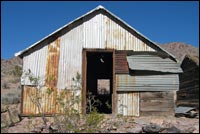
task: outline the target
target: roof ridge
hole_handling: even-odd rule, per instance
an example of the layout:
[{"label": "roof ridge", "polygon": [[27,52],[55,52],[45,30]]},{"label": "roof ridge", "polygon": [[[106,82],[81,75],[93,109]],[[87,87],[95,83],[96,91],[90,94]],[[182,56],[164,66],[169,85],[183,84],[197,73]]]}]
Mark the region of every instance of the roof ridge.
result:
[{"label": "roof ridge", "polygon": [[106,9],[101,5],[99,5],[95,8],[98,9]]}]

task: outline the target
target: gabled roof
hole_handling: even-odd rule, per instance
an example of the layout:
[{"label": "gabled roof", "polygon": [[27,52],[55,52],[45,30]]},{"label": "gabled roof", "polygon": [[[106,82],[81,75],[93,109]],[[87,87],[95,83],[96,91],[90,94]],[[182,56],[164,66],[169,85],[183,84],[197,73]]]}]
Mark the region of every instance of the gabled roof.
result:
[{"label": "gabled roof", "polygon": [[105,11],[105,12],[113,17],[129,28],[132,30],[141,37],[145,39],[151,43],[162,51],[169,55],[170,56],[175,60],[177,61],[177,60],[174,55],[173,55],[167,51],[165,50],[154,42],[149,39],[145,36],[129,25],[121,19],[103,7],[103,6],[100,5],[98,6],[94,9],[83,15],[72,21],[60,28],[53,32],[47,36],[38,41],[27,48],[23,50],[16,53],[15,52],[15,56],[21,56],[26,52],[32,48],[36,46],[43,41],[47,39],[55,34],[59,32],[70,25],[80,20],[85,17],[98,11],[101,10]]}]

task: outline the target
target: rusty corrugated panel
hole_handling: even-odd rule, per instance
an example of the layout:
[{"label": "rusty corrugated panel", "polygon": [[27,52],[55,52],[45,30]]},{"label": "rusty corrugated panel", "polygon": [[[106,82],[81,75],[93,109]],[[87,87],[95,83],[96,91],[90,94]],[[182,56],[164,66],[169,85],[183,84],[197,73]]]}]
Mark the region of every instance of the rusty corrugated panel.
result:
[{"label": "rusty corrugated panel", "polygon": [[118,114],[121,114],[127,116],[139,116],[139,93],[137,92],[119,92],[117,93],[118,99],[118,104],[117,108]]},{"label": "rusty corrugated panel", "polygon": [[48,45],[48,51],[46,70],[46,76],[45,85],[49,87],[53,88],[57,86],[58,74],[59,57],[60,51],[60,38],[57,38],[56,40]]},{"label": "rusty corrugated panel", "polygon": [[[71,104],[71,102],[70,102],[72,98],[71,97],[73,92],[69,90],[54,90],[51,92],[49,92],[49,88],[45,87],[44,87],[39,90],[34,87],[28,86],[24,86],[23,103],[23,109],[22,114],[39,114],[38,106],[36,104],[34,100],[36,99],[36,91],[39,91],[39,93],[38,97],[42,97],[41,98],[38,102],[40,103],[41,107],[42,108],[40,112],[47,114],[63,113],[64,111],[63,106],[61,102],[64,102],[65,107],[66,106]],[[73,108],[80,112],[81,112],[81,102],[78,104],[73,105]],[[57,99],[60,98],[61,100]]]},{"label": "rusty corrugated panel", "polygon": [[121,51],[117,50],[119,51],[115,51],[115,73],[118,74],[128,74],[129,73],[129,69],[127,59],[126,60],[127,52],[125,51]]},{"label": "rusty corrugated panel", "polygon": [[116,85],[117,91],[161,91],[178,90],[179,88],[179,79],[178,74],[174,74],[156,75],[149,74],[143,75],[133,76],[126,74],[128,75],[124,75],[120,74],[122,75],[116,75]]}]

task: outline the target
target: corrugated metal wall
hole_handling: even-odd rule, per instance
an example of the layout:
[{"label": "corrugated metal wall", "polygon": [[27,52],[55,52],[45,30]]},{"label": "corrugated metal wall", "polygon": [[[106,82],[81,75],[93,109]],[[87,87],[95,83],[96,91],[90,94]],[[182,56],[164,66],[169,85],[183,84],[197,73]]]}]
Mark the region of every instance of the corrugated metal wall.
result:
[{"label": "corrugated metal wall", "polygon": [[48,87],[56,89],[55,88],[57,87],[58,73],[58,65],[59,61],[60,49],[60,38],[58,38],[53,42],[49,44],[51,45],[48,45],[48,51],[46,67],[46,72],[45,85]]},{"label": "corrugated metal wall", "polygon": [[[47,66],[53,72],[58,69],[57,88],[60,89],[66,89],[64,88],[70,89],[72,84],[72,78],[75,77],[78,71],[81,75],[82,65],[82,48],[99,48],[106,49],[110,48],[118,50],[123,50],[146,51],[156,51],[150,47],[145,43],[127,31],[121,26],[114,21],[109,18],[109,17],[102,14],[97,14],[90,19],[86,18],[83,19],[83,23],[74,27],[73,29],[69,29],[69,31],[63,35],[59,37],[60,39],[59,43],[60,43],[59,57],[60,58],[55,58],[51,60],[57,60],[59,59],[58,68],[54,68],[58,66]],[[34,75],[43,78],[48,74],[46,69],[48,57],[48,46],[53,42],[50,42],[45,46],[36,51],[32,49],[29,54],[23,57],[23,70],[27,70],[30,69]],[[23,113],[37,113],[37,110],[32,109],[32,106],[29,99],[27,98],[26,93],[30,89],[26,88],[24,90],[23,103],[24,101],[23,108]],[[52,106],[49,107],[53,107],[54,103],[53,103],[47,99],[46,95],[44,95],[43,106],[48,104]],[[49,111],[54,113],[56,111],[48,108],[44,108],[49,112]],[[26,80],[24,85],[33,85]],[[129,105],[133,105],[138,102],[132,101],[134,102],[129,102]],[[133,112],[127,112],[126,116]],[[41,79],[43,84],[45,79]],[[130,94],[123,93],[125,96]],[[127,100],[127,98],[124,98],[123,101]],[[51,61],[52,63],[55,61]],[[133,111],[133,109],[130,110]]]},{"label": "corrugated metal wall", "polygon": [[77,72],[81,73],[82,61],[82,49],[85,48],[103,48],[101,49],[109,48],[113,48],[119,50],[123,50],[146,51],[155,51],[155,50],[151,48],[134,36],[106,16],[102,14],[99,14],[89,20],[86,19],[87,21],[71,30],[67,33],[61,37],[60,54],[59,70],[58,79],[58,89],[70,88],[72,77],[75,77],[76,73]]},{"label": "corrugated metal wall", "polygon": [[83,25],[83,41],[82,45],[83,43],[83,48],[103,48],[104,50],[106,43],[106,37],[107,39],[105,32],[106,34],[106,27],[105,22],[107,17],[101,14],[99,14],[95,16],[89,20],[88,21],[86,17],[83,21],[85,22],[81,25]]},{"label": "corrugated metal wall", "polygon": [[[41,108],[40,112],[43,113],[47,114],[60,113],[64,113],[62,112],[68,110],[70,109],[69,108],[73,108],[80,112],[81,112],[81,103],[74,103],[74,105],[70,102],[73,96],[74,97],[77,95],[71,95],[74,93],[69,90],[53,90],[50,92],[48,88],[44,87],[40,88],[39,90],[34,87],[28,86],[24,86],[23,93],[23,100],[24,100],[22,104],[22,113],[25,114],[40,114],[39,111],[36,101],[35,101],[37,97],[38,97],[42,98],[38,101],[40,103],[41,107]],[[36,96],[36,91],[39,91],[39,95]],[[64,110],[64,108],[68,108],[68,109]]]},{"label": "corrugated metal wall", "polygon": [[117,50],[126,50],[143,51],[156,51],[150,47],[145,43],[136,37],[126,30],[121,26],[114,21],[107,17],[106,18],[106,44],[105,48],[113,48]]},{"label": "corrugated metal wall", "polygon": [[[34,76],[36,77],[40,77],[41,79],[40,83],[42,84],[40,85],[44,85],[45,83],[45,78],[47,58],[48,48],[48,46],[46,45],[43,46],[45,47],[39,48],[33,52],[28,55],[24,56],[23,59],[23,71],[28,71],[30,69]],[[27,78],[29,77],[26,77],[22,76],[21,84],[24,85],[33,85],[33,83],[30,83],[29,79]]]},{"label": "corrugated metal wall", "polygon": [[177,74],[167,74],[163,75],[148,75],[140,76],[122,75],[116,75],[116,85],[117,91],[163,91],[178,90],[179,88],[179,78]]},{"label": "corrugated metal wall", "polygon": [[[72,77],[75,77],[76,73],[77,72],[81,73],[82,61],[82,48],[113,48],[117,50],[123,50],[146,51],[156,51],[147,45],[142,41],[123,28],[118,24],[112,20],[108,17],[102,14],[98,14],[89,20],[86,19],[85,22],[70,30],[65,34],[60,37],[60,51],[59,62],[58,71],[59,69],[58,75],[58,79],[57,88],[59,89],[70,88],[71,82]],[[23,58],[23,70],[26,70],[30,69],[35,76],[44,77],[45,75],[48,49],[48,45],[38,50],[31,53]],[[25,85],[32,85],[27,81],[25,81]]]},{"label": "corrugated metal wall", "polygon": [[117,96],[118,100],[117,106],[118,112],[118,114],[121,114],[127,116],[139,116],[139,92],[118,92]]},{"label": "corrugated metal wall", "polygon": [[66,89],[64,88],[70,89],[72,84],[72,78],[75,77],[77,72],[81,73],[82,61],[82,54],[83,36],[83,25],[79,25],[81,26],[76,27],[61,37],[60,46],[60,60],[58,68],[59,72],[58,75],[58,79],[57,88],[60,89]]}]

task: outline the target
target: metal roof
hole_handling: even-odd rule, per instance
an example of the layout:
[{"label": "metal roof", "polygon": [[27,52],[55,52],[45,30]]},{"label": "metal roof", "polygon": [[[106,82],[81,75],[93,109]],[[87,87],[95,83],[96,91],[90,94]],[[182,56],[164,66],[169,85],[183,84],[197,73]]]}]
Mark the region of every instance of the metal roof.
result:
[{"label": "metal roof", "polygon": [[77,21],[81,20],[82,18],[87,16],[88,15],[94,13],[99,10],[102,10],[106,12],[112,16],[116,19],[121,22],[129,28],[135,32],[140,36],[147,40],[157,47],[161,50],[168,54],[169,55],[177,61],[177,60],[174,55],[173,55],[167,51],[165,50],[154,42],[149,39],[145,36],[129,25],[121,19],[103,7],[103,6],[100,5],[98,6],[92,10],[83,15],[72,21],[68,23],[62,27],[53,32],[47,36],[38,41],[27,48],[23,50],[16,53],[15,52],[15,56],[20,56],[22,55],[27,51],[37,45],[43,41],[47,39],[51,36],[57,33],[65,28],[70,25]]},{"label": "metal roof", "polygon": [[195,109],[194,107],[190,107],[180,106],[175,109],[175,113],[186,113],[192,110],[196,110]]},{"label": "metal roof", "polygon": [[129,67],[132,70],[141,70],[156,71],[163,72],[178,73],[182,73],[182,69],[180,68],[180,64],[166,57],[163,57],[155,54],[149,53],[143,53],[145,54],[139,53],[141,54],[138,54],[127,56],[127,59]]}]

